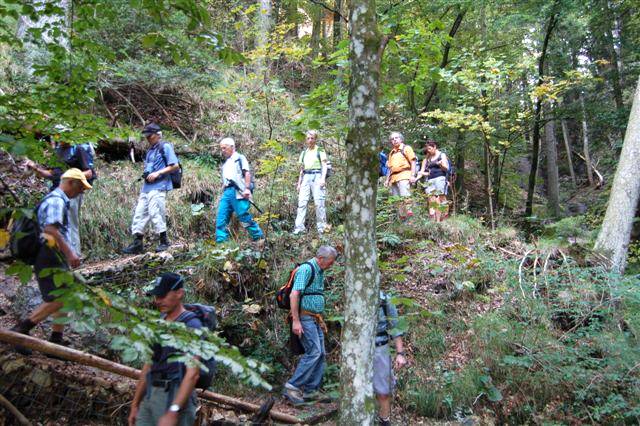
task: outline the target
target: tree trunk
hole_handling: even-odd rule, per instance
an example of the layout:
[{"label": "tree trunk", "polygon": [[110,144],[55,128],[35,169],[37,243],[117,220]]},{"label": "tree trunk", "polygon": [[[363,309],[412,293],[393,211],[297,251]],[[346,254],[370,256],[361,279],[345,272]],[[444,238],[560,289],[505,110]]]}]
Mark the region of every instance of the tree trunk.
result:
[{"label": "tree trunk", "polygon": [[546,174],[548,206],[550,215],[554,218],[559,218],[561,215],[561,211],[559,201],[559,180],[557,160],[557,143],[555,133],[555,126],[554,121],[550,118],[551,107],[549,106],[547,114],[547,120],[545,124],[545,140],[547,173]]},{"label": "tree trunk", "polygon": [[[489,137],[486,132],[483,131],[483,171],[484,177],[483,181],[484,185],[484,192],[487,211],[490,219],[491,228],[495,230],[493,195],[490,170],[492,160]],[[488,123],[489,120],[487,94],[485,89],[486,79],[483,73],[481,80],[481,105],[483,121]],[[481,9],[481,15],[480,22],[483,41],[483,49],[486,49],[487,43],[487,38],[486,17],[485,8],[484,5]]]},{"label": "tree trunk", "polygon": [[611,263],[612,270],[622,273],[626,265],[626,261],[631,232],[640,194],[640,175],[637,171],[640,160],[640,79],[637,86],[627,127],[621,154],[611,190],[608,206],[602,226],[595,245],[595,249],[607,256]]},{"label": "tree trunk", "polygon": [[286,20],[287,23],[294,23],[293,27],[286,33],[286,38],[291,39],[297,39],[298,35],[299,18],[298,5],[298,0],[286,0],[285,6]]},{"label": "tree trunk", "polygon": [[375,226],[376,220],[376,197],[378,177],[379,127],[378,108],[379,74],[380,58],[383,48],[377,26],[375,0],[351,0],[350,5],[350,50],[351,76],[349,84],[349,129],[346,140],[347,160],[347,187],[359,189],[347,192],[346,201],[347,211],[345,221],[345,271],[344,326],[342,334],[342,345],[340,378],[341,384],[341,396],[339,425],[372,425],[374,420],[375,406],[372,383],[374,343],[380,279],[378,270]]},{"label": "tree trunk", "polygon": [[320,41],[322,29],[322,10],[317,6],[313,5],[311,8],[312,12],[311,14],[312,24],[312,31],[310,43],[311,51],[311,58],[314,59],[317,57],[319,51],[320,45]]},{"label": "tree trunk", "polygon": [[341,17],[343,0],[335,0],[335,11],[333,15],[333,48],[335,49],[341,40],[342,36],[342,32]]},{"label": "tree trunk", "polygon": [[590,149],[589,134],[587,122],[586,109],[584,99],[584,95],[581,91],[580,96],[580,101],[582,113],[582,122],[583,144],[583,153],[585,160],[585,165],[587,172],[588,181],[590,186],[594,187],[594,180],[590,156]]},{"label": "tree trunk", "polygon": [[[542,99],[537,98],[534,109],[534,119],[532,133],[532,146],[531,167],[529,175],[527,198],[525,208],[525,217],[530,217],[533,212],[533,200],[535,191],[538,168],[539,149],[540,141],[540,134]],[[551,35],[556,24],[556,13],[558,3],[556,0],[550,15],[546,30],[541,53],[538,64],[538,80],[536,85],[539,87],[544,83],[544,68],[548,45]]]},{"label": "tree trunk", "polygon": [[563,137],[564,145],[567,157],[568,165],[573,185],[574,188],[577,188],[577,182],[574,168],[572,158],[571,142],[570,140],[568,126],[566,120],[562,119],[561,122]]},{"label": "tree trunk", "polygon": [[[269,41],[269,35],[272,30],[272,9],[271,0],[259,0],[258,2],[259,10],[257,16],[257,23],[256,46],[259,49],[265,49]],[[256,72],[260,74],[265,72],[269,65],[268,60],[268,55],[266,51],[264,51],[258,55]],[[265,73],[265,80],[267,79],[267,75]]]}]

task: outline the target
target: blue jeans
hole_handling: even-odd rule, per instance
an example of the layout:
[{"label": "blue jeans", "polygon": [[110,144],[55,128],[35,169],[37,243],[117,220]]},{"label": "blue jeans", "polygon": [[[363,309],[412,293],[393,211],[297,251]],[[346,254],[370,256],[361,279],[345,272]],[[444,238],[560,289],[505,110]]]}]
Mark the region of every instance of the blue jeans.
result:
[{"label": "blue jeans", "polygon": [[315,321],[313,317],[305,315],[300,317],[303,333],[301,337],[302,344],[305,350],[305,354],[301,358],[292,378],[287,383],[305,391],[305,393],[310,393],[319,389],[322,380],[325,367],[325,359],[326,355],[324,341],[324,334],[321,328]]},{"label": "blue jeans", "polygon": [[226,188],[223,193],[218,205],[218,209],[216,221],[216,242],[223,242],[229,239],[228,225],[232,214],[235,212],[243,227],[247,229],[253,240],[258,240],[264,238],[263,232],[257,223],[253,219],[251,215],[248,211],[250,207],[249,201],[245,199],[236,199],[236,192],[234,188]]}]

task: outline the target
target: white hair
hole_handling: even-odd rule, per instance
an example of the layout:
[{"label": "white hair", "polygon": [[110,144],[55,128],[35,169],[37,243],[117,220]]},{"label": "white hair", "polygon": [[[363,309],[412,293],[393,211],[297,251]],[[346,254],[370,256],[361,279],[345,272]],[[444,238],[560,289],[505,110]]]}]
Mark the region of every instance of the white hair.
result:
[{"label": "white hair", "polygon": [[404,135],[402,133],[398,132],[392,132],[389,137],[389,141],[390,140],[396,136],[400,138],[403,143],[404,141]]},{"label": "white hair", "polygon": [[229,146],[235,148],[235,140],[229,137],[225,137],[227,138],[223,138],[219,143],[221,145]]},{"label": "white hair", "polygon": [[331,258],[332,259],[336,259],[338,255],[337,251],[334,247],[330,246],[320,246],[316,254],[316,257],[321,258],[327,259]]},{"label": "white hair", "polygon": [[313,136],[316,140],[318,136],[318,131],[316,130],[308,130],[306,133],[306,137]]}]

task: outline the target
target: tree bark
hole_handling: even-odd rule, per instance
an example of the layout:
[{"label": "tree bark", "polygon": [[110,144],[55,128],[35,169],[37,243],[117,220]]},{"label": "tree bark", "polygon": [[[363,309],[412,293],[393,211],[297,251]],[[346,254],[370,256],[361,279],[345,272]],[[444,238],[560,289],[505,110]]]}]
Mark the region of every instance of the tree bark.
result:
[{"label": "tree bark", "polygon": [[580,101],[582,113],[582,122],[583,144],[583,152],[589,185],[592,187],[594,186],[594,179],[592,169],[590,154],[590,150],[589,133],[587,121],[586,110],[584,98],[584,95],[581,91],[580,96]]},{"label": "tree bark", "polygon": [[[495,229],[493,194],[490,170],[491,168],[492,158],[489,137],[483,130],[483,168],[484,180],[483,178],[486,207],[490,220],[491,228]],[[485,88],[486,78],[484,73],[480,79],[482,88],[481,91],[481,100],[480,98],[483,121],[489,122],[488,105],[487,93]],[[481,29],[483,41],[483,50],[486,49],[487,41],[486,16],[484,5],[481,9]]]},{"label": "tree bark", "polygon": [[551,107],[549,106],[547,113],[547,120],[545,124],[545,129],[546,167],[547,196],[548,202],[548,207],[550,215],[554,218],[559,218],[561,215],[561,211],[559,201],[559,180],[557,160],[557,143],[555,133],[555,124],[551,117]]},{"label": "tree bark", "polygon": [[[258,3],[259,9],[257,19],[257,24],[256,47],[259,49],[265,49],[269,41],[269,35],[272,30],[272,7],[271,0],[259,0]],[[256,72],[259,74],[264,74],[269,66],[267,51],[266,51],[259,55],[258,55]],[[264,77],[266,81],[268,77],[265,73]]]},{"label": "tree bark", "polygon": [[640,194],[640,174],[637,170],[640,159],[640,79],[637,85],[620,158],[612,186],[608,205],[604,220],[599,234],[594,249],[604,254],[610,261],[612,270],[620,273],[624,272],[631,232]]},{"label": "tree bark", "polygon": [[341,15],[343,0],[335,0],[335,11],[333,15],[333,44],[334,50],[338,44],[341,40],[342,36]]},{"label": "tree bark", "polygon": [[319,51],[322,28],[322,9],[318,6],[312,4],[311,9],[312,30],[310,43],[311,51],[311,58],[314,59],[317,57]]},{"label": "tree bark", "polygon": [[577,182],[574,168],[572,159],[572,155],[571,144],[567,122],[563,119],[561,123],[564,145],[567,157],[568,165],[574,189],[577,188]]},{"label": "tree bark", "polygon": [[[534,109],[534,119],[532,133],[532,146],[531,167],[529,175],[527,198],[525,208],[525,217],[530,217],[533,212],[533,200],[535,191],[538,168],[540,137],[541,114],[542,106],[542,98],[537,98]],[[554,4],[548,21],[540,57],[538,63],[538,74],[537,87],[541,86],[544,82],[544,69],[547,51],[550,38],[557,21],[557,0]]]},{"label": "tree bark", "polygon": [[349,129],[346,140],[347,160],[346,186],[354,190],[347,192],[346,201],[347,210],[345,221],[345,303],[340,375],[341,395],[339,425],[372,425],[374,420],[375,406],[372,383],[374,343],[380,279],[377,261],[376,232],[376,197],[378,177],[379,128],[378,103],[380,60],[386,41],[381,39],[377,26],[376,7],[375,0],[351,0],[350,5],[350,60],[351,76],[349,84]]}]

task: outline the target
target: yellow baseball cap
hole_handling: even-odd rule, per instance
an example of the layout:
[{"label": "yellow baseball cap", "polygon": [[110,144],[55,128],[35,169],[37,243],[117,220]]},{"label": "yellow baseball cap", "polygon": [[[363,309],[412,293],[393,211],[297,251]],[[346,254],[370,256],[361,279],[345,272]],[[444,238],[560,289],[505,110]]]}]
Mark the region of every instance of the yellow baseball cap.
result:
[{"label": "yellow baseball cap", "polygon": [[92,187],[87,180],[86,177],[82,171],[76,168],[71,168],[66,171],[61,177],[63,179],[71,179],[80,180],[83,184],[86,190],[87,189],[91,189]]}]

